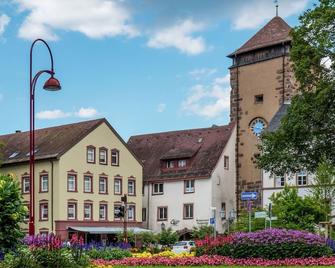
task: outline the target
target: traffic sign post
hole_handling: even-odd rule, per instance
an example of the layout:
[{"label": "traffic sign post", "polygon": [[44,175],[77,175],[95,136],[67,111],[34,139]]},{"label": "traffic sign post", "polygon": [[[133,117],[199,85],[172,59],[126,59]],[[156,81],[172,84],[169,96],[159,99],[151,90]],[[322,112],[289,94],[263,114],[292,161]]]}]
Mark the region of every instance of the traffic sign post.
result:
[{"label": "traffic sign post", "polygon": [[249,215],[248,220],[249,232],[251,232],[251,221],[252,205],[251,200],[248,200],[247,203],[248,213]]},{"label": "traffic sign post", "polygon": [[241,200],[243,201],[256,200],[258,197],[258,193],[256,192],[242,192],[241,195]]}]

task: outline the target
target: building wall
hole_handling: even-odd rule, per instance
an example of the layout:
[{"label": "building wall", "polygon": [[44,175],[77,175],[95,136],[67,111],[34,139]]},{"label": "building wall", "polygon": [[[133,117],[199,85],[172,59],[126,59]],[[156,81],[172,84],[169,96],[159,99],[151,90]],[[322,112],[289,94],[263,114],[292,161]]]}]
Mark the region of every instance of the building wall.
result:
[{"label": "building wall", "polygon": [[[243,203],[239,201],[241,192],[246,191],[256,191],[261,193],[261,171],[255,167],[255,159],[259,153],[257,146],[259,140],[252,132],[250,128],[250,124],[254,118],[261,117],[268,124],[284,100],[290,99],[295,92],[295,82],[293,77],[291,65],[287,56],[282,56],[242,66],[234,66],[230,68],[231,80],[231,120],[237,122],[236,151],[236,155],[237,179],[236,183],[237,193],[237,204],[238,208],[243,208]],[[263,94],[263,103],[255,103],[255,95]],[[261,206],[261,197],[255,203]]]},{"label": "building wall", "polygon": [[[69,226],[78,226],[78,222],[83,220],[84,204],[85,200],[93,203],[93,221],[85,221],[84,226],[106,226],[106,222],[99,222],[99,203],[104,202],[108,204],[108,220],[115,225],[123,225],[118,221],[114,221],[114,204],[121,201],[121,196],[128,193],[128,179],[136,180],[136,196],[128,196],[128,203],[135,204],[136,210],[135,216],[137,220],[133,223],[141,223],[142,201],[142,167],[139,163],[118,138],[112,132],[106,124],[102,124],[88,135],[61,157],[59,162],[60,172],[57,195],[58,203],[56,210],[57,219],[56,217],[58,231],[62,231]],[[77,182],[78,192],[67,192],[67,175],[69,171],[75,171],[77,175]],[[68,201],[77,201],[77,221],[68,221],[66,208]],[[89,172],[93,177],[93,193],[83,193],[83,176]],[[99,193],[98,183],[99,175],[108,176],[108,195]],[[86,148],[92,144],[96,148],[96,164],[87,163],[86,156]],[[108,149],[108,165],[99,164],[98,157],[99,147],[104,147]],[[122,177],[122,195],[114,195],[114,177]],[[111,166],[111,149],[118,149],[120,158],[118,166]]]},{"label": "building wall", "polygon": [[[128,196],[128,202],[136,205],[135,221],[128,224],[132,226],[141,226],[142,198],[142,167],[139,163],[123,144],[104,122],[75,145],[58,160],[53,160],[53,174],[52,172],[52,161],[36,161],[35,168],[35,223],[36,227],[35,232],[43,231],[54,232],[61,235],[63,239],[67,239],[67,228],[70,226],[122,226],[122,222],[118,221],[114,221],[114,203],[121,200],[121,195],[114,195],[114,176],[122,177],[122,194],[127,194],[127,184],[128,178],[135,179],[136,183],[136,196]],[[13,173],[20,181],[23,174],[29,175],[29,163],[1,167],[0,172],[5,173]],[[75,171],[77,175],[77,192],[67,192],[67,177],[68,171]],[[40,172],[46,172],[49,176],[49,189],[48,193],[39,193],[39,176]],[[71,221],[67,220],[67,202],[76,200],[77,204],[77,221]],[[93,193],[83,193],[83,175],[88,172],[93,175]],[[85,199],[93,202],[93,221],[88,221],[83,220],[84,203]],[[42,200],[48,203],[49,213],[49,217],[48,221],[39,221],[39,205]],[[108,177],[108,194],[99,194],[98,181],[100,173]],[[86,158],[87,145],[92,145],[96,147],[96,164],[87,163]],[[108,204],[108,221],[99,221],[99,203],[103,201]],[[106,147],[108,150],[108,165],[99,164],[99,147]],[[111,166],[111,149],[115,148],[119,151],[120,160],[118,166]],[[25,201],[29,202],[29,194],[24,194]],[[26,231],[28,231],[28,224],[21,226]],[[53,192],[52,189],[52,177],[53,179]]]}]

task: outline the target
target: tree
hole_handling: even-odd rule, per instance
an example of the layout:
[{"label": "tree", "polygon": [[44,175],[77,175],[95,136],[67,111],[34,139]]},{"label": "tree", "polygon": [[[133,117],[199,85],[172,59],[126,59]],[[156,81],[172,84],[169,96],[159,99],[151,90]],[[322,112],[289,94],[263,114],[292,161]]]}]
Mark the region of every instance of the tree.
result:
[{"label": "tree", "polygon": [[204,225],[200,227],[193,227],[192,233],[191,234],[192,238],[197,239],[202,239],[209,236],[213,235],[214,229],[215,228],[211,225]]},{"label": "tree", "polygon": [[24,236],[20,229],[19,224],[24,222],[24,218],[27,213],[26,207],[24,206],[20,188],[18,181],[11,175],[0,175],[0,251],[5,252],[15,247],[19,243],[20,239]]},{"label": "tree", "polygon": [[158,243],[162,245],[167,245],[165,246],[171,245],[177,242],[178,240],[178,234],[170,228],[169,228],[162,230],[157,236]]},{"label": "tree", "polygon": [[322,221],[324,215],[321,204],[317,202],[311,197],[308,196],[304,197],[299,196],[297,188],[293,188],[286,185],[281,192],[275,193],[269,198],[272,202],[272,207],[273,215],[275,215],[279,218],[277,224],[281,227],[289,229],[296,229],[307,230],[313,232],[315,228],[315,225]]},{"label": "tree", "polygon": [[259,167],[277,175],[281,175],[306,169],[311,172],[315,172],[320,162],[325,159],[335,166],[335,61],[335,0],[320,0],[320,4],[313,9],[305,12],[300,18],[300,25],[295,28],[292,33],[293,39],[291,53],[295,75],[299,83],[300,94],[292,98],[292,102],[278,129],[274,132],[266,132],[261,136],[262,142],[259,146],[262,153],[257,162]]},{"label": "tree", "polygon": [[328,221],[328,215],[330,215],[332,207],[332,202],[335,197],[335,167],[328,160],[323,160],[319,165],[316,171],[316,177],[313,182],[313,186],[310,190],[315,199],[320,201],[323,206],[323,210],[325,215],[324,221]]}]

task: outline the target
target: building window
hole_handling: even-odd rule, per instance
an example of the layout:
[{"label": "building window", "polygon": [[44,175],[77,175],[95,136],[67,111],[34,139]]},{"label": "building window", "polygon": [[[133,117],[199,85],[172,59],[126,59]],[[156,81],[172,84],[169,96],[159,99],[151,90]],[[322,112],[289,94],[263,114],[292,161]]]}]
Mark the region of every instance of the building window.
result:
[{"label": "building window", "polygon": [[223,202],[221,204],[221,212],[220,210],[221,218],[222,220],[226,219],[226,204],[227,203]]},{"label": "building window", "polygon": [[193,204],[184,204],[184,219],[193,219]]},{"label": "building window", "polygon": [[254,98],[254,100],[256,104],[263,103],[264,98],[263,95],[264,94],[258,94],[260,95],[255,95]]},{"label": "building window", "polygon": [[123,194],[122,193],[122,179],[119,178],[115,178],[114,181],[114,194],[119,195]]},{"label": "building window", "polygon": [[142,208],[142,221],[146,221],[146,211],[147,213],[146,209],[147,208]]},{"label": "building window", "polygon": [[184,192],[187,193],[194,193],[195,189],[194,185],[195,181],[196,180],[185,180],[184,183]]},{"label": "building window", "polygon": [[99,148],[99,163],[105,165],[107,165],[108,161],[107,158],[108,152],[106,148]]},{"label": "building window", "polygon": [[90,163],[95,163],[95,147],[93,146],[88,146],[87,149],[87,162]]},{"label": "building window", "polygon": [[284,187],[285,185],[285,177],[283,176],[276,176],[275,179],[275,187]]},{"label": "building window", "polygon": [[186,167],[186,160],[184,159],[180,160],[178,162],[178,167],[181,168]]},{"label": "building window", "polygon": [[40,192],[48,192],[48,174],[42,174],[44,175],[40,175]]},{"label": "building window", "polygon": [[84,178],[84,192],[87,193],[91,193],[93,192],[92,185],[92,176],[85,175]]},{"label": "building window", "polygon": [[154,183],[153,186],[153,190],[152,194],[154,195],[163,194],[164,192],[164,190],[163,183]]},{"label": "building window", "polygon": [[93,206],[93,204],[89,203],[84,203],[84,220],[92,220]]},{"label": "building window", "polygon": [[304,171],[302,171],[298,173],[297,176],[297,184],[298,186],[302,186],[307,185],[307,173]]},{"label": "building window", "polygon": [[135,205],[129,205],[127,210],[128,220],[134,221],[135,219]]},{"label": "building window", "polygon": [[120,215],[119,214],[118,212],[122,210],[122,205],[120,204],[115,204],[114,207],[114,220],[119,220],[122,218],[116,215]]},{"label": "building window", "polygon": [[128,195],[136,195],[136,187],[135,180],[128,180]]},{"label": "building window", "polygon": [[114,148],[111,152],[111,165],[116,166],[120,165],[119,164],[119,151],[115,149]]},{"label": "building window", "polygon": [[49,232],[47,231],[41,231],[39,232],[40,236],[44,237],[43,236],[45,237],[48,236]]},{"label": "building window", "polygon": [[75,220],[77,216],[77,204],[75,203],[68,203],[67,208],[68,220]]},{"label": "building window", "polygon": [[41,203],[40,206],[40,221],[47,221],[48,219],[48,203]]},{"label": "building window", "polygon": [[24,216],[24,221],[27,222],[29,221],[30,211],[30,204],[24,204],[24,205],[26,208],[26,214]]},{"label": "building window", "polygon": [[168,217],[168,207],[158,207],[157,210],[157,220],[160,221],[166,221]]},{"label": "building window", "polygon": [[107,183],[107,177],[101,177],[103,176],[99,177],[99,193],[102,194],[106,194],[108,193],[107,188],[108,190]]},{"label": "building window", "polygon": [[166,163],[166,167],[169,168],[174,168],[174,161],[170,160],[172,161],[167,161]]},{"label": "building window", "polygon": [[229,156],[224,156],[224,169],[228,170],[229,168]]},{"label": "building window", "polygon": [[100,204],[99,209],[99,220],[107,220],[107,204]]},{"label": "building window", "polygon": [[29,193],[30,191],[30,177],[26,176],[22,177],[22,193],[25,194]]},{"label": "building window", "polygon": [[76,192],[77,190],[77,176],[74,174],[68,174],[67,183],[67,191],[70,192]]}]

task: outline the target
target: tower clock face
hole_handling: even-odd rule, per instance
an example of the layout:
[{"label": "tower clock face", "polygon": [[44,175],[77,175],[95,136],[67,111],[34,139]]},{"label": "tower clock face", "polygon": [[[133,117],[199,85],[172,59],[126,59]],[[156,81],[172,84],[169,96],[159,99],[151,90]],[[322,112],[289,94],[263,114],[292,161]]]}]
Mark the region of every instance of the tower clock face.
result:
[{"label": "tower clock face", "polygon": [[250,124],[250,128],[253,133],[255,136],[259,137],[266,127],[266,124],[264,119],[262,118],[255,118]]}]

